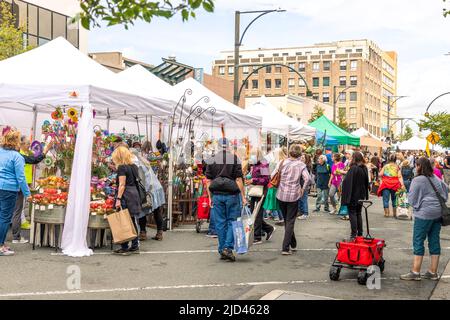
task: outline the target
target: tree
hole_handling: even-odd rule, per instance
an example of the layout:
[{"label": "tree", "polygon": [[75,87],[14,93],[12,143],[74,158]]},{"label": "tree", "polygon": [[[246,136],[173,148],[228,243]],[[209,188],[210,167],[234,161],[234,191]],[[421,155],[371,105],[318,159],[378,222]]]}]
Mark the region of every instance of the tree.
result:
[{"label": "tree", "polygon": [[106,22],[108,26],[122,24],[127,30],[129,25],[133,25],[136,20],[142,20],[150,23],[154,17],[163,17],[169,19],[181,11],[182,20],[185,21],[197,17],[195,11],[202,7],[206,12],[214,12],[214,0],[167,0],[157,1],[135,0],[81,0],[80,5],[82,11],[75,19],[81,19],[81,23],[84,28],[88,29],[92,26],[100,26],[99,20]]},{"label": "tree", "polygon": [[427,129],[432,131],[438,133],[441,139],[439,142],[439,144],[446,148],[450,147],[450,114],[446,112],[440,112],[431,114],[426,118],[420,121],[419,126],[421,130]]},{"label": "tree", "polygon": [[[445,8],[444,7],[443,12],[444,17],[448,17],[446,16],[450,15],[450,9]],[[446,2],[446,0],[443,0],[443,2]]]},{"label": "tree", "polygon": [[321,105],[316,104],[314,108],[312,115],[311,113],[311,118],[309,119],[309,123],[314,121],[324,115],[325,109],[320,106]]},{"label": "tree", "polygon": [[337,125],[341,128],[347,131],[349,131],[349,127],[348,123],[346,119],[346,113],[345,109],[340,109],[338,113],[338,120]]},{"label": "tree", "polygon": [[412,128],[408,125],[405,126],[405,130],[403,134],[404,135],[400,135],[400,141],[406,141],[412,138],[413,136],[413,132]]},{"label": "tree", "polygon": [[11,5],[5,2],[0,2],[0,61],[24,52],[30,49],[30,47],[27,47],[23,37],[24,30],[24,26],[19,26],[19,28],[16,28],[16,20],[11,10]]}]

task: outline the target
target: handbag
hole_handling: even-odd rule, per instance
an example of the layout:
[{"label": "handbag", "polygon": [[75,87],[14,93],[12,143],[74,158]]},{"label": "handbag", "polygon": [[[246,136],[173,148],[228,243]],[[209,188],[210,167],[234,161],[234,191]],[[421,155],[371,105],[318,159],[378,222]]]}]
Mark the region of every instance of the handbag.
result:
[{"label": "handbag", "polygon": [[152,204],[152,197],[151,193],[147,192],[146,189],[139,176],[139,174],[136,174],[134,166],[131,166],[131,171],[134,178],[136,182],[136,186],[139,194],[139,197],[141,201],[142,208],[151,208]]},{"label": "handbag", "polygon": [[278,188],[281,180],[281,176],[282,166],[284,162],[284,160],[282,160],[282,161],[279,168],[272,178],[271,177],[270,183],[272,186]]},{"label": "handbag", "polygon": [[449,226],[450,224],[450,210],[447,206],[443,197],[440,195],[435,186],[432,182],[430,178],[431,177],[427,177],[428,180],[436,194],[436,195],[439,200],[441,207],[441,212],[442,216],[441,225],[444,226]]},{"label": "handbag", "polygon": [[121,209],[122,210],[107,215],[107,219],[112,233],[114,243],[119,244],[127,242],[136,238],[137,236],[137,232],[131,219],[132,219],[129,213],[128,209]]},{"label": "handbag", "polygon": [[255,197],[260,198],[263,196],[264,192],[264,186],[260,185],[252,185],[248,186],[248,196],[251,197]]}]

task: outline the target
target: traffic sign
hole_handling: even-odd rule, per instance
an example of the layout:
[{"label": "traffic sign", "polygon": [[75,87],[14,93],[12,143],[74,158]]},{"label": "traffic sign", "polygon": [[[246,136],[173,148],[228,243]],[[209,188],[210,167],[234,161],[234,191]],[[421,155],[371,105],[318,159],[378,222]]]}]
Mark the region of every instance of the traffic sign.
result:
[{"label": "traffic sign", "polygon": [[440,136],[435,132],[431,132],[427,137],[426,139],[432,144],[434,145],[438,143],[440,140]]}]

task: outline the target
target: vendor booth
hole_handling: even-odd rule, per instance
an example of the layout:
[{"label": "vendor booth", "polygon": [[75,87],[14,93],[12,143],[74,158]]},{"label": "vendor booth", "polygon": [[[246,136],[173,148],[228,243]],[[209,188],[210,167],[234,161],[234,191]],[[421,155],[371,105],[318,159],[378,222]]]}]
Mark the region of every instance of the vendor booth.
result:
[{"label": "vendor booth", "polygon": [[342,145],[360,146],[360,138],[356,136],[351,134],[339,127],[326,117],[326,116],[322,116],[307,125],[315,128],[320,131],[324,132],[328,135],[338,140],[339,144]]},{"label": "vendor booth", "polygon": [[358,137],[360,137],[360,142],[361,148],[365,149],[365,151],[369,151],[373,153],[378,151],[378,154],[382,154],[382,150],[387,148],[390,146],[384,142],[380,139],[363,128],[361,128],[351,133],[354,135]]}]

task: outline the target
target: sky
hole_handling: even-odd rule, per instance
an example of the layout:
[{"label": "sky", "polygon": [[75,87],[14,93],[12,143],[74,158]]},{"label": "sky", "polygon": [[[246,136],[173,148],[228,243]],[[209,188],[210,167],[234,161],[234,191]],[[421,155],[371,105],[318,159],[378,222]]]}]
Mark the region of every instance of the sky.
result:
[{"label": "sky", "polygon": [[[138,22],[127,30],[122,26],[94,28],[89,32],[89,51],[121,51],[126,57],[157,65],[162,62],[160,57],[176,56],[177,61],[199,68],[203,68],[210,74],[213,60],[218,57],[220,51],[233,49],[234,41],[234,12],[247,10],[286,9],[286,12],[268,14],[254,23],[245,36],[242,49],[304,46],[324,42],[354,39],[369,39],[375,42],[382,50],[398,52],[398,83],[397,94],[409,96],[398,101],[398,116],[418,118],[422,117],[428,104],[439,94],[450,91],[450,55],[444,55],[450,51],[450,17],[444,18],[442,14],[445,3],[441,0],[274,0],[216,0],[215,13],[198,12],[196,19],[183,23],[179,15],[170,19],[155,19],[150,23]],[[445,111],[450,112],[450,94],[437,100],[430,109],[430,112]],[[241,30],[249,23],[254,16],[241,15]]]}]

